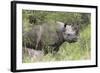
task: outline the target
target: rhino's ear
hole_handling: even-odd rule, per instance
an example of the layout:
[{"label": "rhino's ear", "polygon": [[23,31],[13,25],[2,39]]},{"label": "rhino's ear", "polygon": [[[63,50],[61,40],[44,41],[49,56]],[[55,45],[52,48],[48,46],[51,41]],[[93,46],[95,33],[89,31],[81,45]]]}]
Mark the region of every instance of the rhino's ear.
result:
[{"label": "rhino's ear", "polygon": [[63,30],[64,33],[66,30],[66,25],[69,25],[66,23],[64,23]]},{"label": "rhino's ear", "polygon": [[80,25],[77,23],[76,25],[79,30],[80,26]]},{"label": "rhino's ear", "polygon": [[66,27],[67,23],[66,24],[65,22],[64,27]]}]

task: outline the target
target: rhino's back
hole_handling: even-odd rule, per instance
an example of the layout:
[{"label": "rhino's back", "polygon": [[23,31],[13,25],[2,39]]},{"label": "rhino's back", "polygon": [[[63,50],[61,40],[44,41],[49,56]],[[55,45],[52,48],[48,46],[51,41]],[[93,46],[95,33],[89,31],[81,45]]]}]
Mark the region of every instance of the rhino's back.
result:
[{"label": "rhino's back", "polygon": [[44,24],[40,25],[35,25],[32,30],[31,30],[27,32],[26,33],[23,37],[24,43],[23,41],[24,45],[25,46],[29,48],[34,48],[34,49],[39,47],[39,48],[43,46],[51,45],[58,41],[59,39],[58,40],[58,35],[57,31],[60,30],[60,26],[56,24]]}]

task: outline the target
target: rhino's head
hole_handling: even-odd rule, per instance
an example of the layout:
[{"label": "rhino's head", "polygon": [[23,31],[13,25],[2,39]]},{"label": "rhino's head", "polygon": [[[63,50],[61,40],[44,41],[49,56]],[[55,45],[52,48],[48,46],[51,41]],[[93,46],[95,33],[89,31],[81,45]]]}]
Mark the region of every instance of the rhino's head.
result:
[{"label": "rhino's head", "polygon": [[70,43],[76,42],[78,40],[79,36],[79,25],[75,24],[69,24],[65,23],[64,25],[63,32],[62,30],[64,40]]}]

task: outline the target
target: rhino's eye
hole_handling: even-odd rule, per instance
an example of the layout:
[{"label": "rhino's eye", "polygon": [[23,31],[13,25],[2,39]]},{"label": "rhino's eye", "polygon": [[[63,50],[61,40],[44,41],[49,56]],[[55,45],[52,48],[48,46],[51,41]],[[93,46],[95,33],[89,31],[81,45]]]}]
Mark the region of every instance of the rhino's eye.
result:
[{"label": "rhino's eye", "polygon": [[73,27],[74,32],[75,31],[79,29],[77,27]]}]

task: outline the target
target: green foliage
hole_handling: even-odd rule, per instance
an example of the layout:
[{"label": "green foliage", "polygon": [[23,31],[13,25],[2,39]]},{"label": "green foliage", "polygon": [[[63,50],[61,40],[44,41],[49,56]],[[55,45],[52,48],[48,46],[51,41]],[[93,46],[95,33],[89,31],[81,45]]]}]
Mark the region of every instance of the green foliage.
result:
[{"label": "green foliage", "polygon": [[[34,28],[34,25],[41,25],[43,23],[47,23],[52,24],[53,22],[53,24],[57,21],[72,23],[76,23],[80,24],[81,28],[85,30],[80,30],[80,37],[78,41],[79,42],[73,43],[69,43],[65,42],[64,45],[63,43],[59,50],[57,54],[48,53],[48,54],[43,56],[40,58],[28,57],[30,56],[26,53],[23,53],[23,57],[22,61],[23,63],[38,62],[54,61],[74,60],[81,60],[90,59],[91,57],[91,46],[90,48],[91,44],[90,46],[91,40],[90,42],[91,38],[91,30],[90,23],[91,25],[90,21],[91,15],[89,13],[85,13],[69,12],[56,12],[50,11],[52,12],[48,11],[41,11],[27,10],[23,10],[22,12],[23,28],[23,33],[28,31],[32,29],[33,26]],[[48,40],[44,40],[47,41],[48,43]],[[49,39],[46,37],[45,37],[45,38]]]}]

